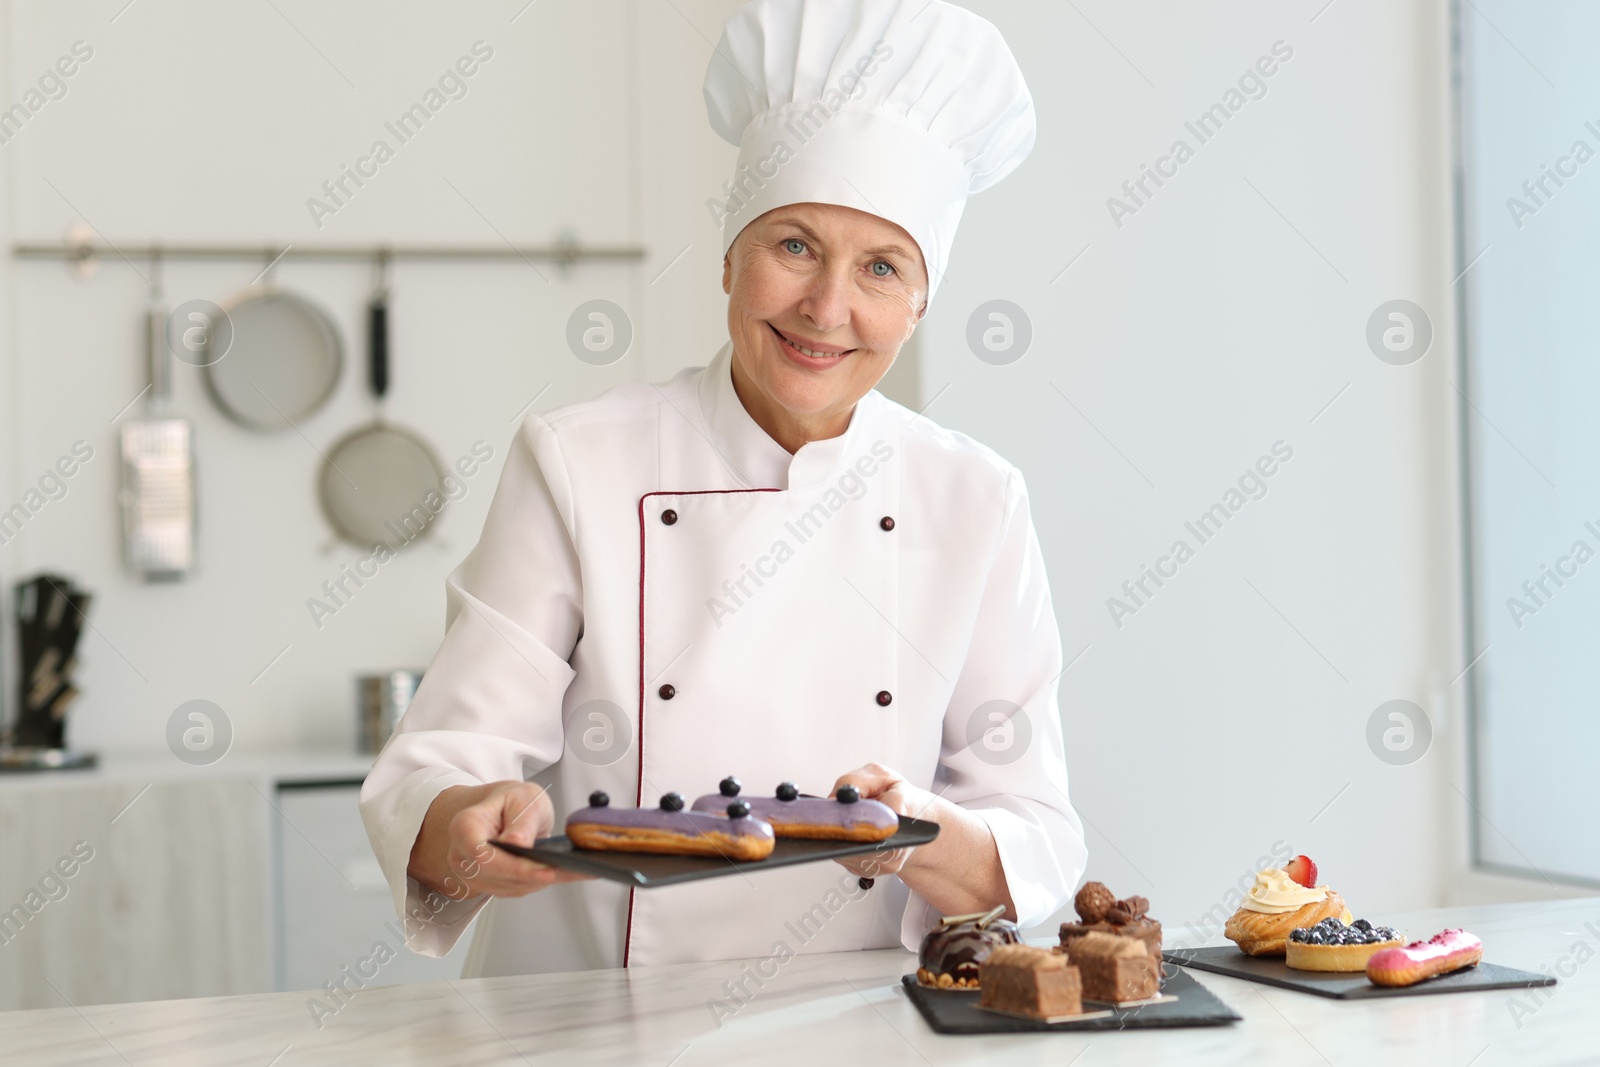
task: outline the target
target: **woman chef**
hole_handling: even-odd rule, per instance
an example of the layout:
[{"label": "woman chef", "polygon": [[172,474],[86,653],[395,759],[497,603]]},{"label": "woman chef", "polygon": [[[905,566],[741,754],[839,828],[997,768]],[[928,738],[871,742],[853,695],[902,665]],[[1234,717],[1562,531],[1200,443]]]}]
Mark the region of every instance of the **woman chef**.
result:
[{"label": "woman chef", "polygon": [[[986,448],[873,392],[936,291],[967,195],[1003,179],[1033,147],[1036,120],[1023,76],[996,28],[968,11],[937,0],[755,0],[729,19],[704,84],[713,127],[741,150],[723,213],[729,341],[710,363],[659,385],[624,385],[590,402],[527,419],[515,439],[477,547],[448,580],[448,632],[400,726],[364,783],[361,810],[416,952],[444,955],[491,897],[464,971],[479,976],[916,945],[940,914],[1004,908],[1025,926],[1061,908],[1086,864],[1080,823],[1069,802],[1056,689],[1063,661],[1043,563],[1020,473]],[[654,806],[667,790],[694,798],[731,774],[764,796],[783,780],[820,795],[848,782],[900,812],[940,823],[938,840],[910,853],[785,868],[643,891],[556,871],[486,846],[495,837],[523,844],[555,832],[595,789],[623,805]]]}]

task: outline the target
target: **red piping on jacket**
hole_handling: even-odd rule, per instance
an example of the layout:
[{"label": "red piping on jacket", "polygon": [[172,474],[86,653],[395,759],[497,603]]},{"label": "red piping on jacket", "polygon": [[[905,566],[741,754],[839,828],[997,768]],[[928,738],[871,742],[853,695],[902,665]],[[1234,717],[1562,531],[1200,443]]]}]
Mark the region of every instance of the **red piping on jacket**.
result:
[{"label": "red piping on jacket", "polygon": [[[641,495],[638,506],[640,557],[639,588],[639,644],[638,749],[635,806],[642,806],[644,736],[645,732],[645,564],[646,560],[645,539],[645,501],[651,497],[665,496],[726,495],[757,492],[782,492],[775,488],[737,490],[661,491]],[[630,887],[624,951],[623,967],[628,968],[630,960],[635,888]]]}]

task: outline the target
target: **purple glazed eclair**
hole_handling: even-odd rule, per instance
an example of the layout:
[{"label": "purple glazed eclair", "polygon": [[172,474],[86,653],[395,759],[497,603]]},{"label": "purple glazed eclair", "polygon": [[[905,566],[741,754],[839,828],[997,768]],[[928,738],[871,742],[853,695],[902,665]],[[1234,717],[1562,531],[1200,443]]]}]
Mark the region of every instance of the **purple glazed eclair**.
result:
[{"label": "purple glazed eclair", "polygon": [[662,796],[659,808],[611,808],[606,794],[598,790],[590,795],[590,806],[570,813],[566,822],[566,836],[579,849],[685,855],[718,855],[737,860],[762,860],[771,854],[775,845],[774,828],[764,820],[752,815],[748,804],[739,800],[725,804],[725,814],[684,811],[684,797],[672,791]]},{"label": "purple glazed eclair", "polygon": [[[873,800],[863,800],[854,785],[841,786],[834,798],[802,796],[793,782],[780,783],[773,798],[744,798],[752,814],[769,821],[778,837],[786,837],[876,842],[886,839],[899,830],[899,818],[886,804]],[[720,794],[698,797],[692,806],[693,813],[719,812],[740,795],[741,784],[737,778],[730,776],[720,783]]]}]

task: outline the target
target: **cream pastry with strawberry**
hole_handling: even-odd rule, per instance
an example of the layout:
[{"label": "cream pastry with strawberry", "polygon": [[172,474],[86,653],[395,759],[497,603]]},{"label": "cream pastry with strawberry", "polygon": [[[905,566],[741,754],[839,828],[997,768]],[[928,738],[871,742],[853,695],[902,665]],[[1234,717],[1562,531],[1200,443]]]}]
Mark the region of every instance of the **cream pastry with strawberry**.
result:
[{"label": "cream pastry with strawberry", "polygon": [[1329,887],[1317,884],[1317,866],[1307,856],[1298,855],[1281,869],[1271,868],[1260,871],[1246,898],[1225,926],[1224,934],[1247,954],[1254,956],[1281,956],[1285,954],[1290,933],[1294,930],[1313,926],[1325,918],[1338,918],[1347,924],[1353,919],[1341,896]]}]

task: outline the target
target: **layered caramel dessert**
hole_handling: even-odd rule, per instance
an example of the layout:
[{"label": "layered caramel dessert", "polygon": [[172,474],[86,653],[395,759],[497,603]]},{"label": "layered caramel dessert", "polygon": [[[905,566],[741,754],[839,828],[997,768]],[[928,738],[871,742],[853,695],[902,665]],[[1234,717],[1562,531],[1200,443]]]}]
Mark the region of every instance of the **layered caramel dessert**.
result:
[{"label": "layered caramel dessert", "polygon": [[1159,996],[1161,969],[1159,957],[1151,955],[1146,944],[1137,938],[1119,936],[1099,931],[1091,931],[1074,939],[1071,948],[1066,950],[1068,960],[1078,968],[1081,977],[1082,997],[1087,1000],[1114,1003],[1146,1000]]},{"label": "layered caramel dessert", "polygon": [[1036,1019],[1049,1019],[1083,1013],[1080,972],[1061,952],[1018,943],[996,947],[981,965],[981,992],[979,1003],[982,1007]]}]

